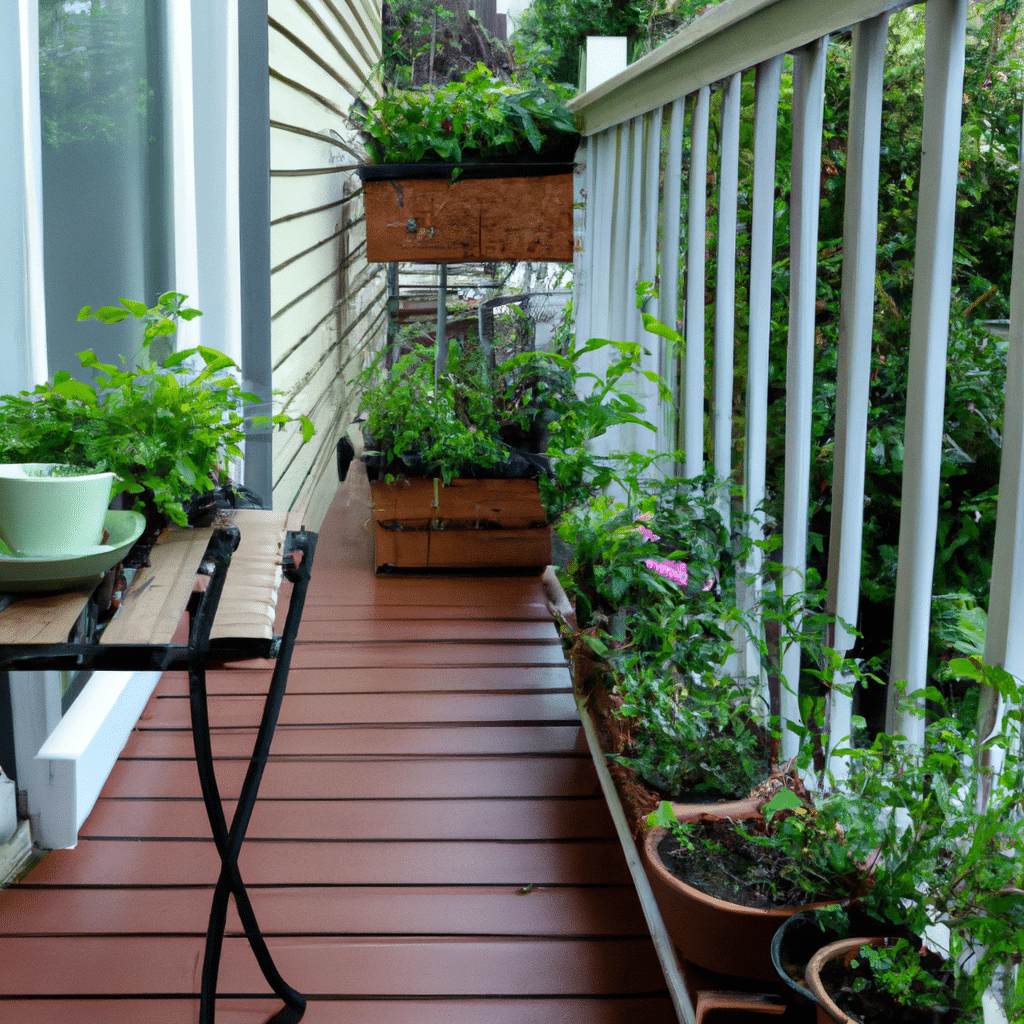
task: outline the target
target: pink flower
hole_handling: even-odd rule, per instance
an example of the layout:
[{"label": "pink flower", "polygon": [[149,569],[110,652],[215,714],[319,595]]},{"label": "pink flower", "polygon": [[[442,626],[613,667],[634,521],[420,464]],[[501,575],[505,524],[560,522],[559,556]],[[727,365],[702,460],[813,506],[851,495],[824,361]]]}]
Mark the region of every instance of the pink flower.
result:
[{"label": "pink flower", "polygon": [[647,559],[644,564],[649,569],[674,582],[679,586],[685,588],[688,583],[688,573],[686,563],[669,560],[658,561],[654,559]]},{"label": "pink flower", "polygon": [[635,522],[652,522],[654,513],[649,511],[647,512],[640,513],[635,517]]},{"label": "pink flower", "polygon": [[659,535],[654,534],[651,530],[643,526],[638,526],[634,528],[634,532],[638,532],[648,541],[656,541],[660,539]]}]

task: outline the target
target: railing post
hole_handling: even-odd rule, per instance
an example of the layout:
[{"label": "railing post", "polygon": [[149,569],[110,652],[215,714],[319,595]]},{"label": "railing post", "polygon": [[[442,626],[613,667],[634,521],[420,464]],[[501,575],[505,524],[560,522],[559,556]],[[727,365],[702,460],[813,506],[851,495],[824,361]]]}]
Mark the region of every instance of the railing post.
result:
[{"label": "railing post", "polygon": [[[1007,358],[1007,372],[997,518],[984,662],[1001,667],[1019,679],[1024,678],[1024,178],[1022,174],[1018,187],[1014,250],[1012,269],[1010,318]],[[977,735],[979,746],[999,728],[1002,715],[1002,702],[996,690],[985,686],[981,688]],[[1002,752],[980,753],[980,763],[999,767],[1003,758],[989,755]],[[979,810],[986,799],[988,786],[978,787]]]},{"label": "railing post", "polygon": [[887,731],[901,733],[921,745],[924,741],[924,721],[908,712],[898,713],[895,682],[905,682],[910,696],[926,685],[929,630],[937,528],[954,233],[962,103],[967,0],[945,0],[926,5],[926,56],[922,150],[911,326],[904,464],[892,656],[886,720]]},{"label": "railing post", "polygon": [[730,479],[732,470],[732,447],[735,340],[736,244],[741,96],[742,85],[741,76],[738,72],[725,81],[721,102],[716,296],[715,310],[713,433],[713,457],[716,477],[723,483],[716,494],[716,505],[728,529],[731,518],[731,504],[729,488],[723,484]]},{"label": "railing post", "polygon": [[[682,188],[681,175],[685,109],[685,98],[678,98],[668,108],[669,126],[665,162],[665,179],[661,236],[661,251],[658,316],[661,321],[674,329],[678,328],[679,314],[680,236],[681,222],[681,200]],[[678,352],[664,347],[665,363],[660,372],[678,403],[679,397]],[[672,423],[673,434],[669,448],[674,450],[680,446],[677,419],[674,415]]]},{"label": "railing post", "polygon": [[689,478],[700,476],[704,467],[705,319],[706,248],[708,139],[710,100],[710,88],[706,85],[697,91],[691,118],[687,250],[687,272],[685,334],[685,370],[683,382],[683,426],[685,457],[684,475]]},{"label": "railing post", "polygon": [[806,579],[813,389],[820,175],[826,56],[828,43],[826,36],[794,54],[790,243],[790,309],[786,385],[786,445],[783,526],[783,557],[782,594],[784,602],[795,601],[795,610],[781,642],[780,714],[782,726],[782,757],[785,762],[799,753],[800,739],[787,725],[800,720],[799,693],[802,647],[798,639],[802,621],[802,600]]},{"label": "railing post", "polygon": [[[758,65],[756,73],[755,100],[754,154],[750,262],[748,352],[744,468],[744,495],[745,529],[752,540],[762,539],[765,525],[767,408],[771,319],[771,282],[774,257],[774,198],[776,171],[776,136],[783,55],[778,55]],[[751,616],[758,606],[762,588],[763,550],[751,545],[744,569],[747,579],[737,596],[738,605]],[[743,646],[739,669],[742,676],[764,678],[756,638],[751,638]],[[760,623],[752,622],[752,627],[761,630]]]},{"label": "railing post", "polygon": [[[844,253],[841,289],[836,392],[836,418],[828,580],[827,613],[836,620],[830,643],[844,657],[853,645],[855,639],[849,628],[857,624],[859,606],[864,508],[864,493],[877,245],[880,140],[885,50],[890,16],[886,14],[854,27],[853,34],[845,209],[843,235]],[[828,727],[830,748],[849,739],[852,728],[852,697],[833,687],[829,696]],[[846,772],[846,759],[830,757],[829,765],[836,776]],[[849,686],[852,680],[839,680]]]}]

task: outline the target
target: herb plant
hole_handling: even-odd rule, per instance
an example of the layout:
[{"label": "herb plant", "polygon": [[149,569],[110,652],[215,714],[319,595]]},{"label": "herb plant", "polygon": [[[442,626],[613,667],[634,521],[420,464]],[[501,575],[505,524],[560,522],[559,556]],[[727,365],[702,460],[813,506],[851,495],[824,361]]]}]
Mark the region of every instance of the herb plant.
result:
[{"label": "herb plant", "polygon": [[[437,475],[447,484],[455,476],[539,476],[542,501],[551,520],[584,503],[602,487],[617,479],[617,460],[597,458],[586,445],[618,423],[645,424],[640,403],[625,390],[625,378],[639,359],[639,345],[593,340],[580,347],[570,346],[566,355],[555,352],[521,352],[492,367],[478,348],[452,349],[445,371],[435,378],[435,346],[417,346],[386,368],[383,353],[359,377],[368,448],[365,454],[386,476]],[[619,356],[603,379],[579,369],[581,357],[603,346],[612,346]]]},{"label": "herb plant", "polygon": [[[576,131],[572,113],[563,104],[573,91],[540,81],[528,87],[505,83],[481,64],[458,80],[435,90],[392,90],[383,95],[372,107],[356,106],[351,115],[363,138],[371,163],[414,163],[424,161],[466,163],[512,159],[521,154],[532,154],[541,159],[571,159],[575,149]],[[562,152],[568,146],[568,156]]]},{"label": "herb plant", "polygon": [[[135,497],[135,506],[184,525],[187,521],[182,502],[211,489],[227,475],[229,460],[240,457],[246,422],[243,405],[259,399],[243,391],[232,371],[237,365],[225,354],[205,345],[172,353],[161,364],[153,361],[139,367],[101,363],[90,349],[78,354],[83,369],[91,372],[91,378],[79,380],[66,371],[58,371],[51,382],[37,385],[33,391],[0,397],[0,460],[11,462],[50,462],[71,463],[117,474],[113,493],[127,492]],[[153,339],[174,334],[178,321],[195,319],[201,312],[183,305],[188,296],[168,291],[152,306],[122,298],[120,306],[84,307],[77,319],[95,318],[110,324],[132,317],[144,322],[144,352],[148,352]],[[252,424],[270,423],[283,427],[292,417],[280,413],[271,417],[252,417]],[[300,417],[304,442],[312,436],[313,424],[305,417]]]}]

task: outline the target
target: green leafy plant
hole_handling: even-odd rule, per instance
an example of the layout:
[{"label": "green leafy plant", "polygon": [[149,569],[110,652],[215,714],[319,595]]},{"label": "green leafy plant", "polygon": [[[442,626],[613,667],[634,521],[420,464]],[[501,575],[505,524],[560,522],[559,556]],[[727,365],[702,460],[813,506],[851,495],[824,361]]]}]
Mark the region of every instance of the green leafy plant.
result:
[{"label": "green leafy plant", "polygon": [[[82,369],[92,372],[89,378],[77,379],[64,369],[30,392],[0,396],[0,460],[11,462],[50,462],[71,463],[117,474],[113,492],[133,494],[136,506],[185,525],[184,501],[210,490],[227,475],[229,460],[240,457],[246,422],[244,405],[260,399],[244,391],[231,371],[238,368],[231,358],[214,348],[199,346],[172,353],[161,364],[154,361],[139,367],[101,363],[90,349],[79,354]],[[113,323],[132,317],[144,322],[143,351],[147,353],[154,339],[174,334],[179,320],[192,321],[201,312],[184,305],[187,295],[168,291],[152,306],[123,298],[118,306],[84,307],[77,318]],[[284,414],[251,418],[250,423],[283,426],[293,419]],[[313,435],[313,423],[299,416],[304,442]]]},{"label": "green leafy plant", "polygon": [[767,709],[760,702],[758,680],[737,677],[726,670],[736,637],[746,632],[735,598],[735,562],[731,539],[718,509],[716,482],[709,476],[698,479],[633,480],[629,502],[599,496],[564,517],[557,530],[573,554],[559,576],[575,608],[577,631],[571,642],[602,663],[624,728],[625,746],[610,752],[651,787],[677,799],[745,796],[769,772],[770,750]]},{"label": "green leafy plant", "polygon": [[[566,355],[555,352],[523,352],[492,367],[480,350],[452,348],[444,373],[436,374],[436,346],[416,346],[388,368],[383,354],[359,375],[368,461],[386,476],[437,475],[446,483],[456,476],[539,476],[541,497],[551,521],[580,505],[617,477],[617,459],[597,457],[587,449],[588,443],[619,423],[633,423],[651,427],[641,417],[643,406],[625,390],[625,379],[639,360],[640,346],[595,339],[579,347],[571,345]],[[618,356],[604,377],[579,370],[582,357],[608,345]]]},{"label": "green leafy plant", "polygon": [[505,83],[481,64],[457,81],[435,89],[388,91],[370,107],[356,104],[351,116],[362,135],[372,163],[414,163],[424,161],[466,163],[512,159],[521,154],[533,154],[540,158],[566,158],[562,152],[568,146],[568,159],[572,158],[576,137],[573,116],[563,103],[572,94],[564,88],[541,82],[528,86]]}]

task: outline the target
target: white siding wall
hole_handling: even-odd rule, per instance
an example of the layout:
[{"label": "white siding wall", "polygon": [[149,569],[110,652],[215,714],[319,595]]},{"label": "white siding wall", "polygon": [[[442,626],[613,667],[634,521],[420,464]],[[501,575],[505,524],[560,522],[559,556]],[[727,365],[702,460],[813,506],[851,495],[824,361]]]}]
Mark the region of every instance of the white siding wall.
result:
[{"label": "white siding wall", "polygon": [[316,528],[336,488],[333,454],[338,437],[347,431],[355,411],[349,381],[384,338],[385,268],[365,261],[365,232],[359,182],[354,173],[360,154],[346,117],[353,99],[365,89],[380,55],[380,8],[378,0],[270,0],[269,11],[271,154],[271,281],[273,380],[279,403],[290,415],[306,414],[318,429],[313,442],[303,447],[294,428],[274,435],[274,505],[278,508],[307,508],[307,525]]}]

